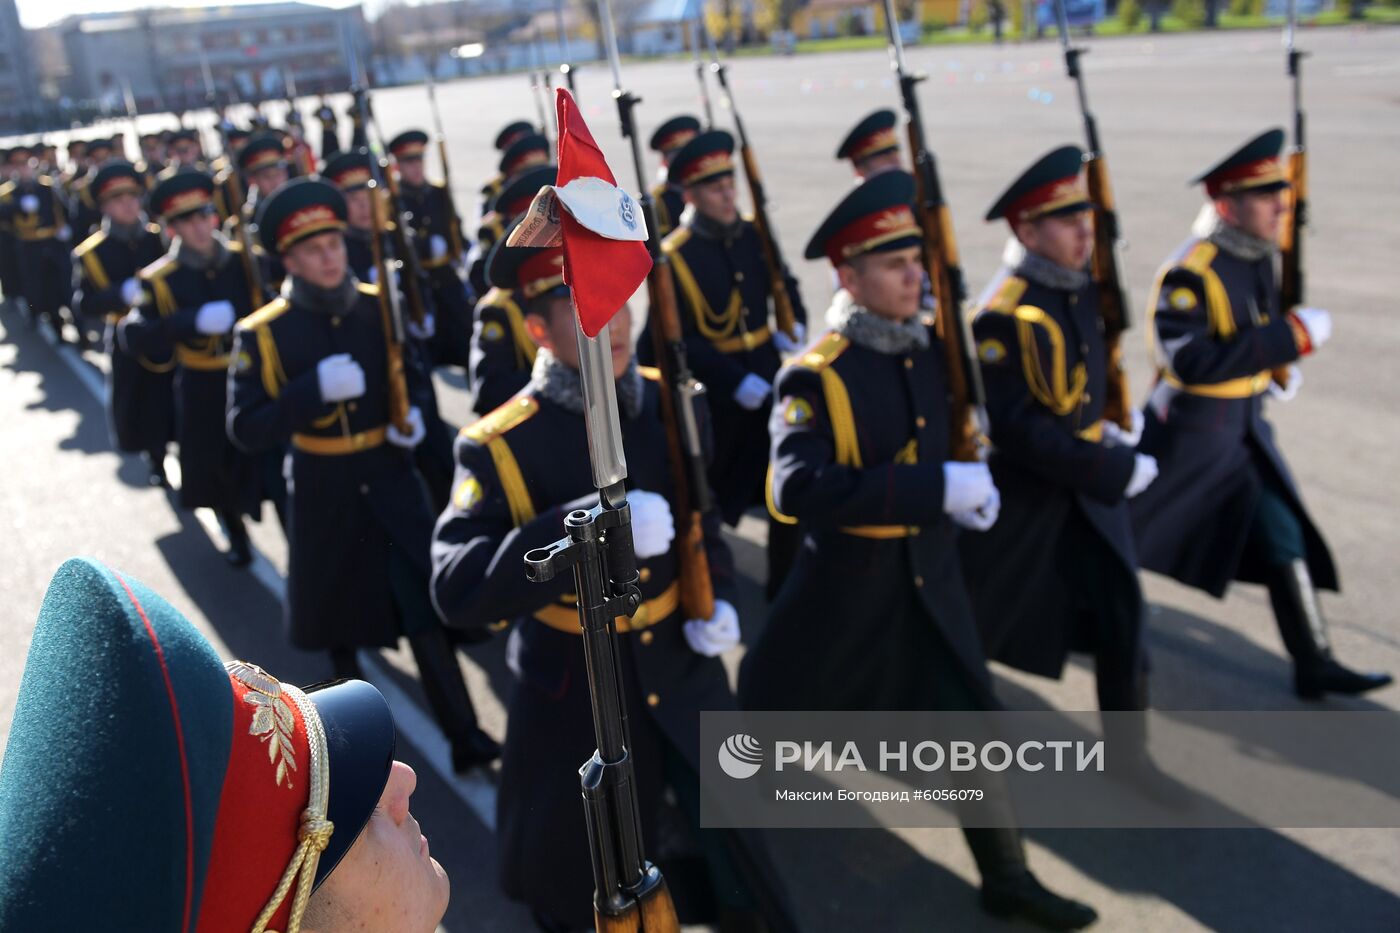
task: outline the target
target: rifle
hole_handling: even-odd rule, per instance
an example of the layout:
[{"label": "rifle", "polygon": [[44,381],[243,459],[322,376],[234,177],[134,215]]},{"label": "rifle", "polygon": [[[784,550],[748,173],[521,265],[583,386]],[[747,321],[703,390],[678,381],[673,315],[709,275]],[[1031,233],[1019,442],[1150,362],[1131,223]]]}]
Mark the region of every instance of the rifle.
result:
[{"label": "rifle", "polygon": [[[433,120],[438,151],[442,167],[444,187],[448,194],[450,200],[452,191],[450,179],[450,169],[444,129],[436,95],[436,86],[432,70],[429,69],[426,85]],[[453,209],[455,215],[455,205]]]},{"label": "rifle", "polygon": [[736,132],[739,138],[741,157],[753,205],[754,217],[753,222],[763,246],[764,256],[769,273],[776,326],[791,338],[796,339],[796,317],[791,298],[787,290],[786,269],[767,210],[766,192],[753,150],[740,116],[734,104],[733,96],[727,80],[727,66],[721,63],[713,38],[697,18],[697,26],[705,34],[712,58],[710,69],[715,75],[723,95],[723,102],[733,115]]},{"label": "rifle", "polygon": [[[1305,137],[1305,115],[1302,107],[1301,64],[1306,53],[1296,48],[1297,0],[1289,0],[1287,24],[1284,35],[1286,72],[1291,81],[1293,112],[1293,143],[1289,151],[1287,176],[1290,186],[1285,196],[1286,211],[1280,236],[1281,267],[1280,306],[1286,313],[1304,302],[1303,231],[1308,222],[1307,209],[1308,188],[1307,181],[1307,159]],[[1273,371],[1273,378],[1282,388],[1288,385],[1288,369],[1283,367]]]},{"label": "rifle", "polygon": [[700,87],[706,121],[706,128],[711,130],[714,126],[714,119],[713,108],[708,86],[705,76],[705,66],[700,47],[700,31],[703,27],[697,14],[697,18],[690,23],[690,40],[694,57],[696,77]]},{"label": "rifle", "polygon": [[622,136],[630,142],[642,213],[647,224],[649,252],[654,263],[648,277],[650,329],[665,391],[660,400],[675,493],[671,506],[677,521],[678,562],[682,604],[688,619],[708,619],[714,616],[714,597],[705,547],[702,516],[712,506],[694,400],[706,391],[689,370],[670,261],[662,249],[653,198],[646,183],[642,146],[634,118],[634,108],[641,98],[623,88],[614,42],[609,48]]},{"label": "rifle", "polygon": [[528,71],[531,94],[534,100],[539,122],[539,133],[548,139],[548,127],[547,109],[548,89],[543,85],[544,79],[541,74],[543,67],[536,33],[531,44],[531,59]]},{"label": "rifle", "polygon": [[949,208],[944,200],[933,154],[927,146],[915,88],[927,76],[908,72],[893,0],[883,0],[892,69],[898,77],[907,125],[907,139],[915,168],[916,196],[915,212],[922,230],[924,260],[937,307],[937,329],[944,346],[951,407],[951,454],[955,460],[970,462],[981,459],[988,425],[980,368],[972,354],[972,342],[969,324],[962,310],[967,295]]},{"label": "rifle", "polygon": [[[397,265],[392,249],[386,247],[383,235],[386,228],[382,192],[385,188],[385,172],[378,158],[371,152],[370,157],[371,180],[368,187],[374,231],[371,239],[372,253],[378,274],[379,300],[386,341],[387,382],[390,419],[403,434],[412,434],[412,426],[409,421],[410,406],[404,364],[405,329],[399,291]],[[365,88],[358,84],[350,88],[355,108],[368,132],[370,114]],[[358,75],[356,51],[351,45],[351,75]]]},{"label": "rifle", "polygon": [[130,81],[124,78],[122,84],[125,110],[129,121],[137,156],[133,163],[139,168],[145,168],[144,153],[141,148],[141,140],[138,123],[138,111]]},{"label": "rifle", "polygon": [[1128,304],[1117,253],[1120,234],[1107,163],[1099,139],[1096,120],[1088,105],[1086,88],[1079,62],[1088,49],[1071,45],[1065,0],[1054,0],[1059,32],[1067,74],[1075,83],[1085,130],[1086,146],[1084,161],[1094,218],[1094,243],[1090,270],[1098,285],[1100,308],[1107,359],[1107,379],[1104,418],[1131,430],[1132,416],[1129,386],[1123,363],[1121,340],[1123,332],[1129,327]]},{"label": "rifle", "polygon": [[567,45],[567,37],[563,17],[563,0],[555,0],[556,41],[559,46],[560,61],[559,70],[570,93],[577,100],[577,93],[575,85],[575,68],[568,62]]}]

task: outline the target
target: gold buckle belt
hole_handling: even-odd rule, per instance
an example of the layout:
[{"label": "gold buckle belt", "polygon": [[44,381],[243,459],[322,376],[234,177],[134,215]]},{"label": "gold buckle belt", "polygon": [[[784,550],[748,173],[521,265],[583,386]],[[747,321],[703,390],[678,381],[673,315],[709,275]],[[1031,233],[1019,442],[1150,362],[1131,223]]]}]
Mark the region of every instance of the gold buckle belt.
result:
[{"label": "gold buckle belt", "polygon": [[772,337],[771,327],[766,325],[759,330],[745,332],[737,336],[714,342],[714,347],[722,353],[733,353],[752,350],[767,343]]},{"label": "gold buckle belt", "polygon": [[180,365],[190,369],[202,371],[212,371],[227,370],[230,359],[229,355],[212,356],[195,352],[183,347],[177,347],[177,358]]},{"label": "gold buckle belt", "polygon": [[[641,631],[667,618],[679,608],[679,582],[673,582],[667,589],[654,598],[643,603],[632,617],[616,616],[614,622],[617,632]],[[554,629],[576,635],[582,633],[577,608],[551,604],[532,613],[536,619]],[[564,598],[576,601],[576,596],[569,596]]]},{"label": "gold buckle belt", "polygon": [[310,454],[328,456],[347,455],[379,447],[386,439],[386,427],[380,427],[346,436],[326,437],[297,433],[292,434],[292,444],[297,449]]},{"label": "gold buckle belt", "polygon": [[57,238],[58,228],[54,227],[45,227],[27,231],[17,228],[17,236],[21,241],[30,242]]},{"label": "gold buckle belt", "polygon": [[1171,373],[1164,371],[1163,378],[1168,384],[1191,395],[1221,399],[1238,399],[1249,398],[1262,393],[1267,390],[1272,380],[1272,372],[1267,370],[1250,376],[1242,377],[1218,383],[1195,385],[1186,385]]},{"label": "gold buckle belt", "polygon": [[863,526],[845,526],[838,529],[843,533],[858,537],[877,540],[898,539],[917,536],[922,531],[919,526],[867,525]]},{"label": "gold buckle belt", "polygon": [[1104,421],[1101,420],[1089,426],[1078,431],[1076,436],[1081,439],[1097,443],[1101,443],[1104,435]]}]

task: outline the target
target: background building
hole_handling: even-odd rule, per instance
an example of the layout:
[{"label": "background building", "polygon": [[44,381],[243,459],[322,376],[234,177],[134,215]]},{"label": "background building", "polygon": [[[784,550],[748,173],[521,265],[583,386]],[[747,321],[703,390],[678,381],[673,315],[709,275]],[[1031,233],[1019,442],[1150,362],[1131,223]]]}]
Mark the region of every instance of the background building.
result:
[{"label": "background building", "polygon": [[16,132],[28,129],[39,116],[33,71],[25,33],[20,24],[15,0],[0,0],[0,132]]},{"label": "background building", "polygon": [[363,53],[366,47],[363,15],[359,7],[338,10],[294,2],[240,6],[142,10],[123,13],[73,16],[58,25],[67,65],[62,94],[79,106],[92,105],[107,113],[123,109],[123,85],[129,82],[141,110],[177,110],[204,105],[207,73],[222,101],[233,97],[243,102],[281,96],[290,80],[300,94],[347,88],[351,79],[347,53],[352,44]]}]

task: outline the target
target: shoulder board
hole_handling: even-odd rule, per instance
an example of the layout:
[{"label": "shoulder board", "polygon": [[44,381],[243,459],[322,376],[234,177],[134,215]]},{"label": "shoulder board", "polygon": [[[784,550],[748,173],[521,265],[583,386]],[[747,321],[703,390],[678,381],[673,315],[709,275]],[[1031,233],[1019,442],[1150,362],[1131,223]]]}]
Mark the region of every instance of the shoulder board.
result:
[{"label": "shoulder board", "polygon": [[36,183],[43,187],[53,187],[52,181],[48,176],[40,175],[36,177]]},{"label": "shoulder board", "polygon": [[820,372],[828,368],[850,345],[850,340],[836,331],[828,331],[802,353],[790,361],[787,365],[802,367],[815,372]]},{"label": "shoulder board", "polygon": [[1219,249],[1213,244],[1205,240],[1200,240],[1187,250],[1179,266],[1199,275],[1209,268]]},{"label": "shoulder board", "polygon": [[285,298],[277,298],[237,322],[236,328],[241,331],[250,331],[265,326],[287,312],[291,306]]},{"label": "shoulder board", "polygon": [[669,255],[674,253],[683,247],[689,240],[692,232],[689,227],[679,226],[664,238],[661,245],[662,250]]},{"label": "shoulder board", "polygon": [[492,286],[479,301],[479,306],[488,307],[505,308],[512,304],[517,304],[512,290],[503,289],[497,286]]},{"label": "shoulder board", "polygon": [[244,250],[241,240],[234,238],[227,241],[226,246],[228,251],[234,254],[242,254]]},{"label": "shoulder board", "polygon": [[100,230],[87,237],[84,241],[74,248],[72,252],[74,257],[80,259],[101,244],[106,238],[106,233]]},{"label": "shoulder board", "polygon": [[639,365],[637,368],[639,373],[643,378],[653,382],[660,382],[662,377],[660,369],[656,367],[644,366]]},{"label": "shoulder board", "polygon": [[659,199],[665,192],[668,186],[666,180],[660,180],[649,190],[654,199]]},{"label": "shoulder board", "polygon": [[142,269],[138,273],[138,278],[148,281],[153,281],[162,279],[170,274],[178,267],[178,263],[174,255],[166,254],[159,259]]},{"label": "shoulder board", "polygon": [[376,298],[380,295],[379,285],[362,282],[357,282],[356,286],[357,290],[360,294]]},{"label": "shoulder board", "polygon": [[1008,276],[991,299],[985,306],[985,310],[1006,314],[1013,314],[1028,287],[1028,283],[1026,279],[1016,276]]},{"label": "shoulder board", "polygon": [[16,185],[13,179],[0,184],[0,197],[8,197],[14,192]]},{"label": "shoulder board", "polygon": [[539,402],[531,395],[523,395],[512,399],[461,431],[461,435],[481,445],[489,443],[493,439],[501,436],[533,417],[539,409]]},{"label": "shoulder board", "polygon": [[163,232],[161,226],[155,223],[146,223],[146,231],[152,234],[159,235]]}]

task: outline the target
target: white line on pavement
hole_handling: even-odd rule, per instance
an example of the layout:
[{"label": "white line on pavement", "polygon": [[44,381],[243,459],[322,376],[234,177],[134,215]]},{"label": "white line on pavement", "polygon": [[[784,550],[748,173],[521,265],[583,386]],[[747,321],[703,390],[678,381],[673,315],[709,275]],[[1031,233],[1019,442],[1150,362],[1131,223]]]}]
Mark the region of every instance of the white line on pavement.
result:
[{"label": "white line on pavement", "polygon": [[[386,672],[377,652],[360,651],[360,662],[368,680],[383,694],[391,709],[398,734],[409,742],[437,774],[472,811],[486,828],[495,833],[497,787],[478,770],[459,776],[452,769],[450,744],[430,717],[418,705]],[[39,333],[71,371],[99,402],[105,404],[106,391],[103,374],[71,344],[61,343],[46,320],[39,324]],[[281,603],[285,601],[285,580],[264,554],[253,548],[254,560],[248,571]],[[216,546],[225,546],[228,540],[213,510],[202,508],[194,512],[200,526]],[[178,459],[171,455],[166,460],[167,477],[175,488],[179,488],[181,477]]]}]

